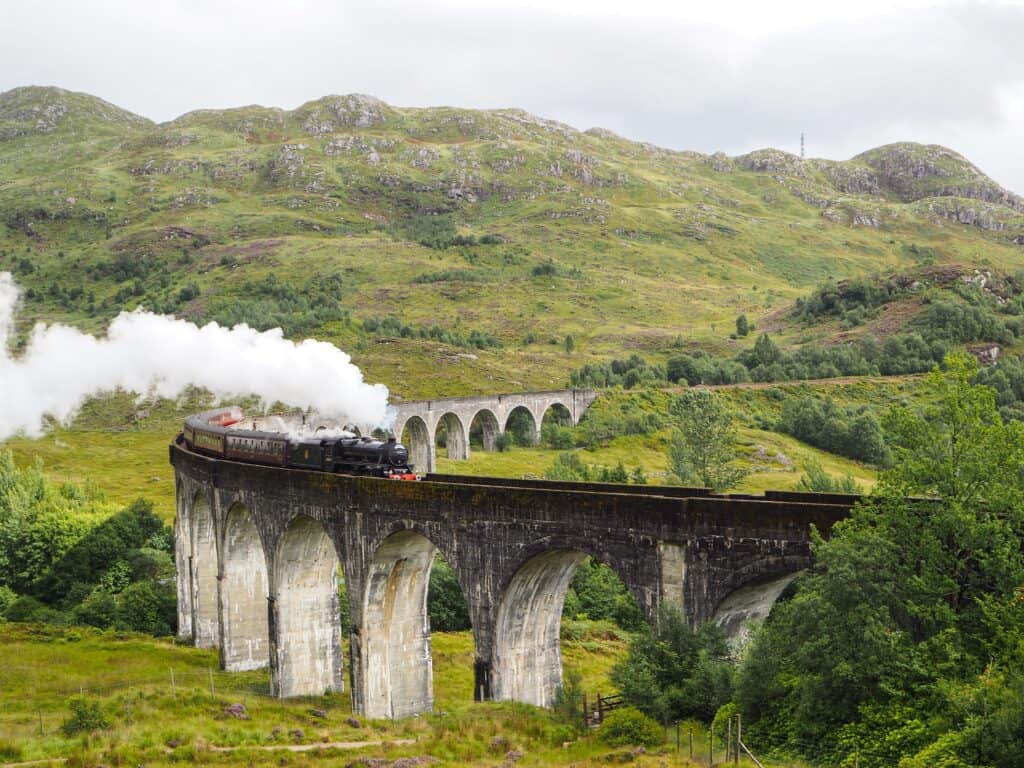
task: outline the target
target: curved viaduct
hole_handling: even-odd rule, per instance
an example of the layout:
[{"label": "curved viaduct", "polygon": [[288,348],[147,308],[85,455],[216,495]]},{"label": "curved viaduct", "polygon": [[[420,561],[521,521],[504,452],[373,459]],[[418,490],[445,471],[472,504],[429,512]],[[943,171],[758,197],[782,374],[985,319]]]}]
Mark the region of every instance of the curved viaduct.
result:
[{"label": "curved viaduct", "polygon": [[295,470],[220,460],[189,452],[180,437],[170,447],[177,492],[176,536],[180,633],[203,647],[217,647],[226,671],[270,667],[272,692],[280,698],[344,690],[339,583],[340,569],[349,595],[351,696],[354,711],[369,717],[400,717],[432,710],[433,694],[427,591],[434,554],[440,551],[455,572],[469,605],[475,644],[475,697],[549,705],[561,682],[559,627],[564,596],[576,565],[588,554],[614,568],[653,622],[663,604],[677,607],[693,622],[707,620],[730,592],[758,580],[808,567],[811,523],[824,532],[847,514],[855,497],[778,493],[761,496],[717,496],[703,489],[570,483],[433,475],[415,483]]},{"label": "curved viaduct", "polygon": [[[477,422],[481,430],[484,451],[495,450],[498,436],[507,430],[512,415],[520,411],[531,420],[533,442],[539,442],[541,426],[545,415],[551,408],[559,408],[564,417],[574,425],[578,423],[583,413],[597,398],[597,393],[592,390],[563,390],[401,402],[394,405],[397,412],[392,431],[400,441],[405,433],[405,441],[410,451],[410,460],[420,472],[433,472],[436,468],[436,441],[438,429],[445,428],[447,458],[462,460],[468,459],[470,454],[470,432],[473,424]],[[361,434],[369,434],[372,428],[360,427]]]}]

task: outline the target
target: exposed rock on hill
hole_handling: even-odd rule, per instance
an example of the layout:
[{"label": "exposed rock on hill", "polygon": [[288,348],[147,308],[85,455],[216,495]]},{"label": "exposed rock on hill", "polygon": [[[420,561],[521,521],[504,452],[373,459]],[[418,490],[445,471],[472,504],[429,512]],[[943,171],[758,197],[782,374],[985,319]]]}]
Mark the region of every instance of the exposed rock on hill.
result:
[{"label": "exposed rock on hill", "polygon": [[151,121],[115,106],[97,97],[56,88],[29,86],[14,89],[0,94],[0,141],[36,134],[48,134],[60,130],[72,130],[82,133],[127,127],[143,127],[152,125]]}]

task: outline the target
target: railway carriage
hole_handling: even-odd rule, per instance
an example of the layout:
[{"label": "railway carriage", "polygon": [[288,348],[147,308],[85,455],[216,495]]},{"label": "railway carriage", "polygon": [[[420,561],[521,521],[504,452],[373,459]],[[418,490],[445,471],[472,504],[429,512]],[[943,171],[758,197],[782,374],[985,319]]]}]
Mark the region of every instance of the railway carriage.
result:
[{"label": "railway carriage", "polygon": [[350,433],[320,438],[315,436],[293,437],[284,433],[230,428],[242,420],[244,414],[236,407],[209,411],[190,417],[183,426],[182,437],[190,449],[238,461],[403,480],[417,480],[413,466],[409,464],[408,449],[393,438],[383,440],[357,436]]}]

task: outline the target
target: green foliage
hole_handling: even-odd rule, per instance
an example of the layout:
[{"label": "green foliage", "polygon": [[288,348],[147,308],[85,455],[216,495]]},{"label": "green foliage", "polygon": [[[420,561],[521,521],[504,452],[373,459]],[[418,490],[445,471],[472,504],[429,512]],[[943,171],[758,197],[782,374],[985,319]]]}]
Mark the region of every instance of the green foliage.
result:
[{"label": "green foliage", "polygon": [[587,558],[578,566],[566,595],[563,607],[563,617],[575,620],[609,620],[627,631],[640,630],[646,623],[642,610],[636,600],[622,581],[610,567],[591,558]]},{"label": "green foliage", "polygon": [[427,339],[456,346],[474,349],[486,349],[502,347],[501,341],[492,335],[474,329],[467,335],[462,334],[445,329],[437,325],[418,327],[405,323],[395,316],[378,317],[372,316],[363,320],[362,327],[364,332],[384,337],[419,339]]},{"label": "green foliage", "polygon": [[440,271],[421,274],[413,278],[412,282],[418,284],[430,284],[444,282],[470,283],[481,282],[485,280],[485,276],[477,272],[461,269],[449,269]]},{"label": "green foliage", "polygon": [[751,328],[748,320],[745,314],[740,314],[736,319],[736,333],[737,337],[746,337],[749,333]]},{"label": "green foliage", "polygon": [[468,604],[453,570],[443,558],[437,555],[431,571],[427,603],[431,629],[435,631],[459,631],[471,628]]},{"label": "green foliage", "polygon": [[579,672],[573,669],[566,672],[563,676],[562,685],[556,690],[552,705],[552,709],[560,718],[571,726],[576,733],[583,733],[587,726],[583,716],[583,702],[585,693],[582,686],[582,678]]},{"label": "green foliage", "polygon": [[281,282],[273,272],[261,280],[245,282],[239,295],[213,301],[204,314],[204,319],[215,321],[224,326],[232,326],[243,323],[260,331],[280,327],[288,337],[307,333],[329,322],[346,319],[348,314],[341,304],[344,284],[338,275],[321,275],[306,281],[302,286]]},{"label": "green foliage", "polygon": [[831,282],[826,283],[814,290],[809,297],[796,299],[796,315],[801,319],[808,322],[829,316],[847,318],[854,314],[862,318],[872,315],[877,308],[908,294],[908,289],[892,278],[881,280],[869,278],[854,278],[838,284]]},{"label": "green foliage", "polygon": [[576,348],[576,342],[575,338],[571,333],[565,336],[563,345],[564,349],[567,354],[573,354]]},{"label": "green foliage", "polygon": [[544,479],[564,481],[587,481],[591,479],[589,467],[582,460],[577,452],[563,452],[558,454],[553,462],[544,472]]},{"label": "green foliage", "polygon": [[836,454],[878,465],[885,465],[889,460],[889,454],[880,424],[872,412],[864,407],[843,409],[830,400],[822,400],[809,396],[785,401],[777,429],[807,443]]},{"label": "green foliage", "polygon": [[737,361],[712,358],[702,350],[694,353],[674,356],[669,358],[666,364],[666,373],[668,381],[693,386],[700,384],[730,384],[748,382],[750,378],[747,368]]},{"label": "green foliage", "polygon": [[665,372],[661,365],[650,365],[641,357],[635,354],[626,359],[617,359],[607,363],[588,364],[570,373],[571,386],[580,388],[622,386],[628,390],[643,385],[652,385],[667,381]]},{"label": "green foliage", "polygon": [[665,735],[663,727],[655,720],[634,707],[623,707],[607,713],[596,732],[598,739],[610,746],[638,746],[653,747],[664,743]]},{"label": "green foliage", "polygon": [[823,468],[820,462],[812,459],[805,462],[805,473],[794,487],[794,490],[806,492],[827,493],[860,494],[863,490],[851,475],[846,475],[840,478],[836,478],[828,474]]},{"label": "green foliage", "polygon": [[627,397],[601,398],[585,412],[579,424],[574,431],[576,444],[592,449],[624,435],[651,435],[664,427],[663,405],[656,404],[651,400],[649,392],[633,390]]},{"label": "green foliage", "polygon": [[709,723],[718,710],[732,698],[733,668],[729,648],[722,630],[710,622],[693,630],[678,611],[665,610],[655,628],[644,627],[631,643],[626,659],[613,669],[612,677],[626,701],[661,722],[697,717]]},{"label": "green foliage", "polygon": [[103,628],[111,627],[163,635],[171,634],[176,622],[176,597],[174,589],[173,538],[147,502],[139,501],[117,514],[91,488],[68,485],[56,486],[43,478],[40,467],[17,469],[9,452],[0,453],[0,589],[4,590],[0,613],[12,621],[64,624],[73,621]]},{"label": "green foliage", "polygon": [[673,401],[669,409],[677,424],[672,436],[669,454],[671,470],[681,482],[700,482],[703,486],[723,491],[737,484],[749,471],[736,463],[735,439],[736,434],[731,415],[714,395],[706,390],[688,390]]},{"label": "green foliage", "polygon": [[442,215],[421,215],[412,217],[402,222],[397,231],[407,239],[417,242],[429,248],[443,250],[453,245],[456,238],[456,225],[451,215],[444,214]]},{"label": "green foliage", "polygon": [[950,356],[946,372],[928,376],[926,405],[919,409],[896,407],[885,419],[895,459],[874,492],[824,541],[817,541],[815,570],[799,581],[794,598],[779,605],[755,640],[739,673],[735,699],[745,716],[751,740],[765,748],[777,748],[838,765],[854,758],[866,766],[893,765],[906,758],[909,765],[1020,765],[1020,726],[1024,718],[1020,664],[1024,649],[1024,609],[1022,605],[1024,510],[1024,424],[1001,421],[992,389],[972,384],[978,365],[968,356]]},{"label": "green foliage", "polygon": [[68,702],[68,706],[71,712],[70,716],[62,723],[61,729],[65,736],[73,736],[80,733],[88,733],[109,728],[111,724],[105,713],[101,702],[85,696],[72,697]]}]

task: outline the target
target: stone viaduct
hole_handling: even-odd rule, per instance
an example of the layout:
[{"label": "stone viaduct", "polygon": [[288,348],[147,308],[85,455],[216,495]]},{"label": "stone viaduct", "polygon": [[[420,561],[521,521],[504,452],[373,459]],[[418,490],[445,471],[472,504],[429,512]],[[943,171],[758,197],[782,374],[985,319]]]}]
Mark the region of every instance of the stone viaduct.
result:
[{"label": "stone viaduct", "polygon": [[[411,461],[419,472],[433,472],[436,467],[436,438],[440,426],[445,430],[447,456],[452,459],[465,460],[470,456],[470,431],[475,422],[482,430],[483,448],[488,451],[495,450],[498,435],[504,433],[513,414],[522,412],[532,424],[533,442],[539,442],[541,426],[546,413],[553,408],[558,410],[562,418],[576,425],[584,412],[598,396],[593,390],[565,390],[400,402],[395,404],[397,414],[392,431],[397,438],[404,441],[409,449]],[[361,434],[369,434],[369,428],[359,427]]]},{"label": "stone viaduct", "polygon": [[855,497],[788,493],[718,496],[704,489],[610,485],[430,475],[420,482],[399,482],[232,462],[190,452],[179,437],[169,448],[176,479],[179,631],[200,646],[217,648],[226,671],[269,667],[273,694],[284,698],[344,690],[340,582],[347,589],[350,658],[347,669],[354,711],[373,718],[401,717],[432,710],[433,701],[429,619],[426,603],[430,572],[436,553],[442,554],[456,574],[469,605],[475,645],[475,697],[479,700],[515,700],[549,706],[561,682],[559,627],[564,597],[576,565],[588,555],[610,566],[622,579],[652,622],[663,606],[675,606],[693,622],[708,620],[726,597],[743,586],[808,567],[811,524],[826,532],[849,511]]}]

